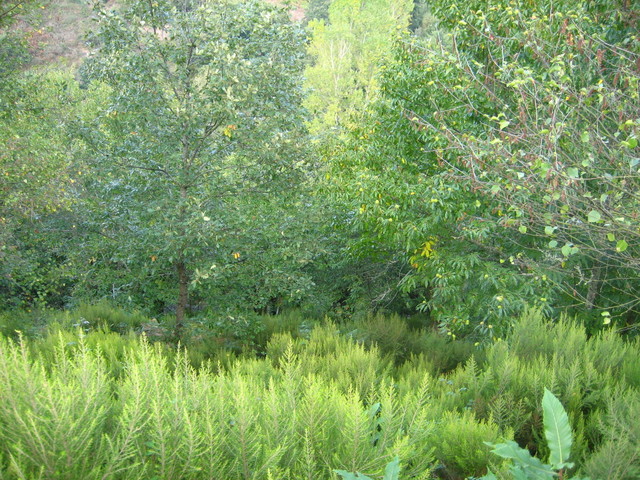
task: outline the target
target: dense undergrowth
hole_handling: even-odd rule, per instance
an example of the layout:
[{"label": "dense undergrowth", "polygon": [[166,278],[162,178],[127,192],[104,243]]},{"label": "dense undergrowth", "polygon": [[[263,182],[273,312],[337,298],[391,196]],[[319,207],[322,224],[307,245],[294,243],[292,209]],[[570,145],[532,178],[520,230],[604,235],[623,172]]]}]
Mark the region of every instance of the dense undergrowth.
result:
[{"label": "dense undergrowth", "polygon": [[[578,472],[594,479],[632,479],[640,476],[640,430],[636,418],[640,405],[640,341],[626,341],[612,331],[588,338],[583,328],[565,319],[550,323],[534,311],[522,316],[507,337],[483,348],[459,341],[451,342],[426,331],[409,329],[400,317],[374,317],[342,329],[329,321],[312,326],[294,315],[272,320],[252,345],[238,354],[224,348],[223,342],[206,350],[202,339],[195,338],[193,348],[182,349],[163,342],[154,342],[137,334],[150,321],[139,315],[116,311],[103,305],[60,315],[56,321],[0,340],[0,478],[85,479],[200,479],[313,479],[336,478],[335,468],[381,477],[386,464],[397,456],[402,464],[401,478],[463,478],[483,475],[489,466],[500,478],[509,478],[506,467],[483,442],[515,441],[543,459],[549,453],[542,429],[541,397],[545,387],[554,392],[567,410],[575,436],[572,456]],[[10,328],[4,315],[3,332]]]}]

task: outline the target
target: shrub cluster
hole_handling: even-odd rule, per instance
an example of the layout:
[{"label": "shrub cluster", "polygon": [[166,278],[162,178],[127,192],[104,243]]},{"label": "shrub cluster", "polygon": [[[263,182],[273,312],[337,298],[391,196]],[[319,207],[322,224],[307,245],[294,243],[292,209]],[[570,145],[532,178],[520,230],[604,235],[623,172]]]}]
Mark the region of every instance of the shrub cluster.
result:
[{"label": "shrub cluster", "polygon": [[[484,444],[513,440],[543,460],[549,452],[542,426],[541,398],[545,387],[554,392],[566,410],[575,436],[572,452],[576,472],[597,479],[634,479],[640,471],[640,437],[635,419],[640,403],[640,341],[629,342],[610,331],[588,338],[583,328],[565,319],[550,323],[534,310],[523,316],[506,338],[473,353],[468,360],[447,373],[436,364],[457,342],[431,343],[433,349],[403,358],[382,352],[382,348],[340,333],[336,324],[324,323],[303,336],[288,318],[280,332],[270,336],[263,359],[247,354],[237,357],[220,352],[214,361],[130,334],[122,335],[102,329],[85,332],[60,329],[35,339],[0,338],[0,478],[111,479],[205,479],[321,479],[338,478],[335,469],[381,478],[388,463],[399,457],[402,465],[401,478],[462,478],[484,475],[489,468],[500,478],[508,478],[508,467]],[[375,320],[379,333],[384,329],[380,318]],[[391,318],[389,328],[399,328]],[[429,334],[413,332],[417,338]]]}]

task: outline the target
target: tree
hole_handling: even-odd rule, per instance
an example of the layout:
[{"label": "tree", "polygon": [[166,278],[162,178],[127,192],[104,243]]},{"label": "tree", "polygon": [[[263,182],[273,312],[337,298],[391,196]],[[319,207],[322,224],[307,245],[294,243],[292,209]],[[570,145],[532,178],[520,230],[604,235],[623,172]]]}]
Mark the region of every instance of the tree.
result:
[{"label": "tree", "polygon": [[77,117],[81,117],[93,109],[100,96],[100,92],[80,90],[72,73],[59,71],[39,72],[15,72],[1,93],[0,112],[0,288],[3,306],[29,306],[34,303],[61,305],[73,284],[68,263],[69,239],[78,235],[77,224],[68,216],[78,199],[77,185],[86,172],[73,166],[73,157],[82,147],[67,136],[67,128]]},{"label": "tree", "polygon": [[576,6],[574,2],[463,2],[435,1],[430,4],[448,35],[434,45],[407,40],[398,43],[394,60],[385,71],[381,89],[384,94],[373,115],[358,127],[335,166],[335,175],[346,187],[358,217],[362,230],[382,243],[405,253],[407,275],[401,281],[405,289],[424,292],[423,306],[450,332],[492,333],[500,326],[508,326],[510,316],[530,304],[588,314],[601,325],[617,317],[621,327],[636,322],[639,310],[637,190],[638,186],[638,90],[639,74],[638,9],[624,0]]},{"label": "tree", "polygon": [[225,241],[234,234],[236,210],[231,207],[239,196],[261,196],[293,184],[305,161],[292,150],[301,125],[300,82],[303,56],[301,31],[289,22],[285,11],[258,1],[169,0],[151,1],[133,0],[124,2],[121,11],[98,10],[101,25],[97,35],[98,51],[86,70],[87,77],[107,83],[111,88],[110,102],[94,124],[85,126],[84,137],[94,150],[94,169],[100,180],[86,183],[102,213],[95,218],[103,236],[118,248],[108,260],[125,270],[142,268],[160,277],[173,277],[177,290],[176,313],[176,336],[180,338],[189,301],[189,290],[196,270],[209,271],[213,265],[238,259],[232,252],[222,251]]},{"label": "tree", "polygon": [[306,86],[312,91],[304,103],[314,117],[311,126],[315,133],[345,125],[350,115],[361,113],[377,92],[377,83],[376,79],[379,63],[391,49],[393,38],[408,26],[413,3],[409,0],[334,0],[329,7],[329,21],[317,20],[310,22],[309,27],[312,33],[312,39],[309,51],[315,62],[306,71]]},{"label": "tree", "polygon": [[2,88],[5,87],[10,75],[17,72],[23,64],[29,60],[30,56],[27,46],[25,33],[19,29],[14,28],[16,23],[19,19],[29,22],[33,22],[36,16],[32,13],[39,7],[44,8],[44,2],[36,0],[5,0],[0,6],[0,95],[2,95]]}]

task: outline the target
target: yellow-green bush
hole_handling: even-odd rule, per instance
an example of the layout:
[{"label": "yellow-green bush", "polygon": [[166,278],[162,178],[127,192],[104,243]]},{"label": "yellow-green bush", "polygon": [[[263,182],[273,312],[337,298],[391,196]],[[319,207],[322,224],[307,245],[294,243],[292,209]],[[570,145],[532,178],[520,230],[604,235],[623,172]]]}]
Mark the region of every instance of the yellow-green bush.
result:
[{"label": "yellow-green bush", "polygon": [[[482,442],[512,439],[544,458],[548,449],[541,428],[540,394],[546,386],[555,393],[567,409],[575,436],[573,455],[579,468],[597,478],[633,478],[637,471],[638,433],[633,425],[638,402],[637,384],[639,345],[610,332],[589,338],[582,328],[565,319],[548,325],[535,311],[518,321],[510,335],[479,352],[453,371],[445,375],[428,352],[416,355],[398,367],[374,345],[368,347],[341,333],[329,322],[314,329],[308,337],[274,333],[266,348],[266,359],[247,355],[236,357],[203,343],[201,352],[148,341],[134,334],[122,336],[108,330],[72,331],[51,327],[47,336],[29,340],[0,340],[0,478],[113,479],[334,479],[333,470],[359,471],[374,477],[381,476],[388,461],[400,457],[405,478],[432,478],[433,474],[457,478],[482,475],[491,461],[496,461]],[[503,471],[498,463],[492,470]]]}]

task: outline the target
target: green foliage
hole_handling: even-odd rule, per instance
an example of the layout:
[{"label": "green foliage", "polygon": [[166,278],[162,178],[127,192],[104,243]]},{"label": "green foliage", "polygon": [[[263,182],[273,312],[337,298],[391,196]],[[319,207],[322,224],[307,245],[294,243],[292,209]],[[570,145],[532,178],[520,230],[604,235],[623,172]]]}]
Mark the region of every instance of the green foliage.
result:
[{"label": "green foliage", "polygon": [[0,308],[39,305],[63,306],[71,293],[76,278],[72,250],[78,243],[80,232],[77,218],[71,213],[71,209],[78,199],[78,185],[86,171],[73,165],[73,156],[82,151],[81,146],[67,137],[67,127],[76,118],[88,115],[100,101],[101,95],[99,89],[81,90],[70,72],[52,71],[42,73],[26,72],[14,78],[9,88],[0,90],[0,230],[0,290],[2,294]]},{"label": "green foliage", "polygon": [[[572,468],[574,464],[568,462],[572,441],[571,429],[567,414],[560,402],[549,390],[545,389],[542,403],[545,434],[550,451],[548,464],[544,464],[537,457],[532,457],[528,450],[520,448],[516,442],[511,442],[496,444],[485,442],[493,448],[493,453],[503,458],[512,460],[513,464],[510,469],[514,479],[550,480],[559,475],[563,479],[563,470]],[[481,478],[485,480],[496,479],[495,475],[490,473]]]},{"label": "green foliage", "polygon": [[139,312],[130,313],[105,301],[102,301],[94,304],[82,304],[76,307],[70,314],[70,322],[76,327],[95,329],[104,327],[114,332],[125,334],[131,330],[140,330],[143,324],[149,320]]},{"label": "green foliage", "polygon": [[640,396],[637,391],[617,392],[608,400],[608,411],[603,420],[602,428],[604,436],[604,441],[592,456],[586,461],[583,472],[592,478],[611,480],[615,479],[626,480],[637,478],[640,473],[640,427],[637,421],[633,420],[640,408]]},{"label": "green foliage", "polygon": [[[294,333],[275,333],[269,342],[265,359],[246,354],[233,358],[207,339],[193,342],[193,352],[150,343],[132,334],[125,336],[103,330],[65,330],[74,314],[58,316],[58,324],[41,331],[40,338],[16,340],[0,339],[0,394],[5,401],[0,407],[0,468],[8,478],[37,478],[40,474],[58,478],[213,478],[335,478],[333,471],[360,472],[371,478],[382,478],[390,462],[401,458],[404,478],[428,478],[434,474],[455,478],[484,475],[488,467],[501,476],[509,472],[481,442],[499,443],[514,437],[523,449],[514,442],[505,444],[502,453],[524,459],[547,458],[556,465],[567,464],[568,451],[579,472],[595,478],[634,478],[638,463],[636,422],[637,390],[626,381],[625,364],[638,356],[638,343],[627,343],[614,332],[588,338],[583,328],[564,320],[548,326],[539,313],[530,312],[516,323],[511,336],[488,347],[485,361],[471,359],[448,374],[431,375],[427,370],[451,342],[397,367],[375,347],[367,349],[329,323],[314,328],[309,335],[295,334],[296,314],[282,323]],[[559,404],[539,395],[544,385],[550,385],[566,407],[566,417]],[[111,311],[104,305],[83,309],[101,319]],[[569,423],[575,435],[570,445],[566,441]]]},{"label": "green foliage", "polygon": [[5,0],[0,7],[0,99],[6,93],[7,87],[12,88],[11,83],[21,68],[31,58],[27,43],[27,34],[19,29],[11,28],[20,20],[27,25],[33,23],[37,16],[34,12],[39,7],[44,8],[44,2],[37,0]]},{"label": "green foliage", "polygon": [[490,453],[486,448],[483,442],[488,438],[496,440],[509,436],[510,432],[501,433],[496,425],[489,421],[478,421],[471,412],[465,411],[461,414],[446,413],[438,423],[435,436],[431,439],[431,443],[435,448],[435,454],[442,467],[455,478],[463,478],[467,476],[479,476],[486,472],[492,461]]},{"label": "green foliage", "polygon": [[[97,248],[104,253],[100,263],[112,271],[135,272],[136,277],[125,279],[155,293],[156,300],[176,303],[176,335],[181,336],[191,291],[207,292],[202,285],[214,284],[220,267],[243,263],[245,258],[255,256],[266,230],[274,233],[282,225],[273,226],[277,210],[263,216],[273,202],[273,193],[284,183],[291,194],[304,168],[304,158],[295,143],[301,131],[301,103],[302,32],[289,21],[284,10],[261,2],[205,1],[188,3],[169,0],[151,3],[139,1],[126,2],[117,10],[97,9],[101,27],[96,35],[98,50],[84,69],[87,78],[107,84],[111,90],[108,102],[93,122],[84,122],[79,133],[92,150],[94,178],[84,186],[92,196],[92,229],[101,233]],[[253,246],[251,236],[262,239]]]},{"label": "green foliage", "polygon": [[404,38],[397,42],[394,58],[383,72],[381,83],[382,98],[372,107],[373,113],[359,122],[330,165],[336,193],[349,206],[361,235],[353,243],[372,252],[382,248],[403,256],[403,269],[398,276],[403,289],[423,298],[420,306],[450,332],[489,339],[506,331],[512,316],[535,304],[550,313],[553,309],[587,312],[593,331],[612,322],[625,329],[634,327],[636,298],[635,201],[630,197],[637,181],[637,73],[638,43],[634,28],[637,7],[625,1],[602,2],[598,7],[564,2],[502,2],[432,1],[432,12],[448,32],[431,43]]},{"label": "green foliage", "polygon": [[550,452],[549,463],[553,469],[558,470],[566,468],[572,468],[574,464],[568,462],[572,441],[571,434],[571,430],[567,414],[559,400],[552,393],[545,389],[542,403],[545,435]]},{"label": "green foliage", "polygon": [[397,365],[403,364],[408,360],[407,364],[421,364],[422,358],[426,358],[431,365],[428,371],[436,375],[451,371],[468,360],[472,355],[480,353],[475,345],[469,341],[457,341],[450,336],[442,335],[436,331],[420,330],[416,331],[410,329],[408,322],[397,314],[385,315],[378,313],[359,321],[352,322],[345,327],[354,338],[368,346],[376,346],[382,354],[391,356]]},{"label": "green foliage", "polygon": [[125,352],[126,367],[120,376],[108,375],[101,351],[87,346],[88,335],[71,348],[61,335],[52,357],[31,357],[27,348],[4,340],[0,342],[0,361],[3,367],[2,396],[9,399],[0,409],[1,441],[5,471],[21,478],[31,478],[40,474],[56,478],[218,478],[239,479],[262,478],[299,478],[312,471],[315,478],[329,478],[331,465],[339,464],[368,471],[383,471],[390,459],[401,456],[410,462],[412,475],[428,475],[432,459],[421,446],[429,429],[424,418],[419,416],[417,399],[400,400],[391,387],[372,389],[372,397],[379,401],[374,409],[362,403],[355,392],[340,392],[329,376],[303,373],[303,360],[289,352],[281,368],[269,368],[267,360],[246,360],[231,367],[228,372],[215,374],[205,368],[197,372],[190,368],[185,354],[177,354],[170,369],[165,356],[143,341]]},{"label": "green foliage", "polygon": [[403,30],[407,27],[413,2],[405,0],[369,0],[362,2],[350,0],[335,0],[330,3],[328,10],[328,22],[321,20],[314,20],[308,25],[312,36],[309,51],[315,62],[305,72],[306,85],[311,91],[305,103],[314,118],[311,124],[311,129],[314,133],[325,134],[332,129],[345,127],[349,122],[349,116],[360,113],[376,95],[378,88],[376,77],[378,72],[378,64],[390,50],[392,40],[399,30]]},{"label": "green foliage", "polygon": [[0,345],[0,362],[2,366],[2,397],[6,400],[0,408],[0,420],[5,459],[9,459],[9,471],[17,478],[32,478],[36,477],[68,479],[85,478],[95,478],[104,458],[98,454],[105,446],[104,432],[112,401],[104,364],[91,354],[85,346],[81,347],[77,355],[69,358],[62,343],[57,348],[50,367],[59,374],[52,378],[46,374],[43,363],[31,361],[24,346],[16,346],[2,339]]},{"label": "green foliage", "polygon": [[[396,459],[388,463],[385,469],[383,480],[399,480],[400,464],[399,460],[397,457]],[[343,479],[348,480],[355,480],[359,479],[366,480],[372,480],[371,478],[358,472],[355,473],[355,474],[341,470],[335,470],[335,473],[339,474]]]}]

